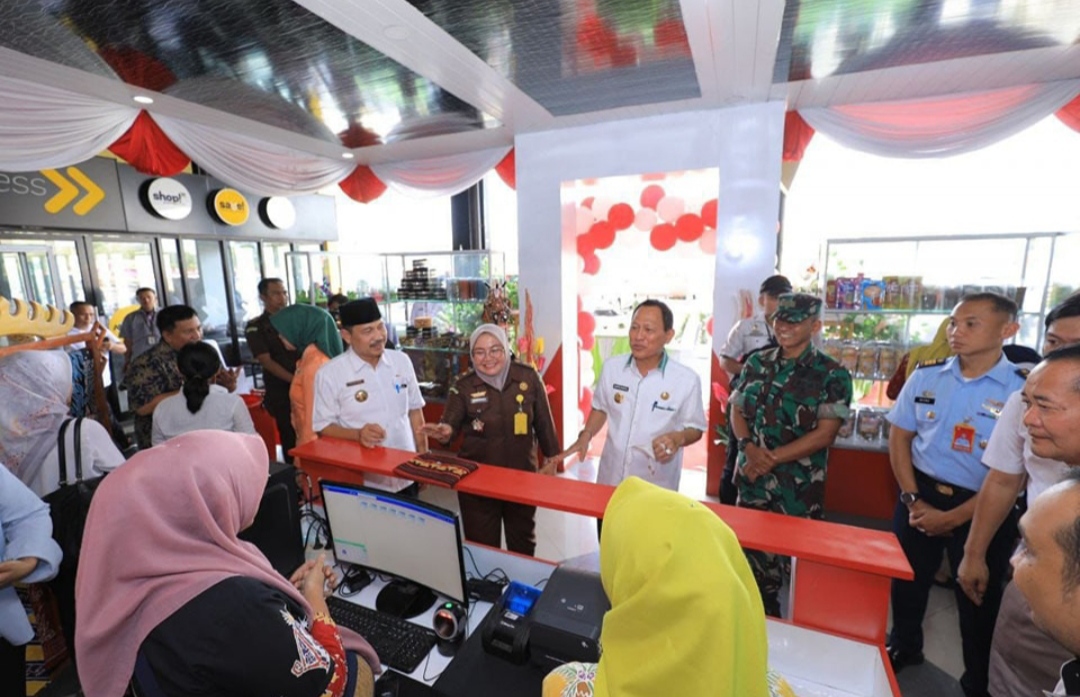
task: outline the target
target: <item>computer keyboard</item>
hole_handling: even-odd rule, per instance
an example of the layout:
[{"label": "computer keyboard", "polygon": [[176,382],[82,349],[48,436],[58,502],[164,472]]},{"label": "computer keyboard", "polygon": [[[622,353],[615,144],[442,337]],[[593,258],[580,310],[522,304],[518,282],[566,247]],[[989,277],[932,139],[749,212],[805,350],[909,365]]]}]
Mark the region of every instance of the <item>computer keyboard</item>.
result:
[{"label": "computer keyboard", "polygon": [[327,601],[331,616],[337,624],[355,631],[364,637],[374,648],[383,664],[407,674],[413,672],[438,641],[434,631],[400,618],[373,610],[338,597],[330,597]]}]

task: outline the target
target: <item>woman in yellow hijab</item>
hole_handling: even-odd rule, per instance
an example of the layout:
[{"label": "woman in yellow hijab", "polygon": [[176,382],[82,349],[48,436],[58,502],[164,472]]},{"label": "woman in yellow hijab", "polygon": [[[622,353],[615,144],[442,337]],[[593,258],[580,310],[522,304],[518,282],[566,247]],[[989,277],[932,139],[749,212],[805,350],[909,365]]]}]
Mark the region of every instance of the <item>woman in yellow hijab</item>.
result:
[{"label": "woman in yellow hijab", "polygon": [[682,495],[632,477],[618,486],[606,509],[600,547],[601,578],[612,607],[605,616],[601,635],[602,655],[598,664],[570,663],[553,670],[544,681],[543,697],[654,697],[661,694],[683,697],[795,697],[784,680],[768,672],[765,621],[760,593],[735,534],[713,511]]}]

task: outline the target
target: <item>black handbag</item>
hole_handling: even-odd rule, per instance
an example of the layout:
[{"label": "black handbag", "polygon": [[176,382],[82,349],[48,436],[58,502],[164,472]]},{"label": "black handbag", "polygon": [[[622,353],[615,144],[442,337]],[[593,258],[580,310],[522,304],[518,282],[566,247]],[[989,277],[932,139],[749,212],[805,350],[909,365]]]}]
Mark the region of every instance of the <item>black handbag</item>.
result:
[{"label": "black handbag", "polygon": [[[82,463],[81,428],[84,416],[64,421],[58,433],[57,444],[60,488],[42,498],[49,504],[53,528],[53,537],[63,552],[61,566],[76,569],[87,516],[93,495],[105,475],[83,480]],[[74,458],[75,475],[74,480],[68,480],[65,435],[73,420],[75,449]]]}]

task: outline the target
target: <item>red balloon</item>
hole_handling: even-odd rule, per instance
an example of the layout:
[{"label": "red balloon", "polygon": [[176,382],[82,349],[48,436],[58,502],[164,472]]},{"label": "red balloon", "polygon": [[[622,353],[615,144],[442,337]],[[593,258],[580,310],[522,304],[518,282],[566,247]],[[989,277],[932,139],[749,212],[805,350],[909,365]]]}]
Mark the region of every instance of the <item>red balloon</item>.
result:
[{"label": "red balloon", "polygon": [[599,272],[601,264],[599,257],[594,252],[590,252],[588,255],[584,255],[584,273],[590,275],[595,275]]},{"label": "red balloon", "polygon": [[583,306],[583,302],[581,296],[577,296],[577,312],[582,312]]},{"label": "red balloon", "polygon": [[608,222],[617,230],[621,231],[629,228],[633,223],[635,219],[635,214],[633,209],[628,203],[617,203],[608,211]]},{"label": "red balloon", "polygon": [[587,312],[580,312],[578,315],[578,330],[579,336],[583,337],[592,335],[595,329],[595,319],[591,313]]},{"label": "red balloon", "polygon": [[587,416],[591,410],[591,404],[593,396],[592,390],[588,387],[583,387],[581,397],[579,403],[579,409]]},{"label": "red balloon", "polygon": [[662,187],[656,184],[651,184],[642,191],[640,198],[640,202],[643,207],[655,210],[658,203],[661,199],[665,197],[666,193]]},{"label": "red balloon", "polygon": [[589,351],[593,349],[595,342],[594,336],[590,334],[586,336],[579,336],[579,340],[581,345],[582,350]]},{"label": "red balloon", "polygon": [[713,335],[714,322],[714,318],[710,316],[706,324],[706,330],[709,336]]},{"label": "red balloon", "polygon": [[615,240],[616,232],[615,227],[608,221],[595,222],[587,234],[591,239],[596,249],[606,249],[612,246]]},{"label": "red balloon", "polygon": [[699,216],[692,214],[684,214],[678,218],[675,224],[675,228],[678,239],[687,242],[692,242],[696,240],[701,236],[705,229],[705,225]]},{"label": "red balloon", "polygon": [[659,251],[666,251],[674,247],[677,241],[677,235],[674,226],[666,223],[655,226],[650,234],[650,242],[653,247]]},{"label": "red balloon", "polygon": [[578,254],[586,258],[586,259],[596,251],[595,242],[590,233],[582,235],[578,235],[576,239],[576,245]]},{"label": "red balloon", "polygon": [[595,199],[595,198],[591,196],[584,199],[580,204],[582,207],[591,209]]},{"label": "red balloon", "polygon": [[711,199],[702,206],[701,213],[701,218],[707,227],[716,228],[718,219],[718,199]]}]

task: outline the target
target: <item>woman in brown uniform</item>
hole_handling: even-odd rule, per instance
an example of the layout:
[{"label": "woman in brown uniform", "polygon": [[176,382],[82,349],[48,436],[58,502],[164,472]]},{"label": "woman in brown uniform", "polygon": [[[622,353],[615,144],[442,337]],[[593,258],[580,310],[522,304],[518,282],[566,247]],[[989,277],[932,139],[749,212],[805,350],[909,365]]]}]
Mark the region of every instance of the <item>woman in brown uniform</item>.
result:
[{"label": "woman in brown uniform", "polygon": [[[540,471],[538,449],[549,459],[561,451],[544,385],[538,373],[532,368],[512,360],[505,331],[496,325],[484,323],[471,334],[470,345],[473,369],[461,376],[450,390],[441,423],[425,425],[425,433],[445,443],[460,431],[464,436],[459,456],[483,463],[534,472],[554,473],[554,463]],[[535,549],[535,507],[458,492],[465,535],[469,540],[496,547],[500,546],[501,525],[505,526],[507,549],[532,556]]]}]

